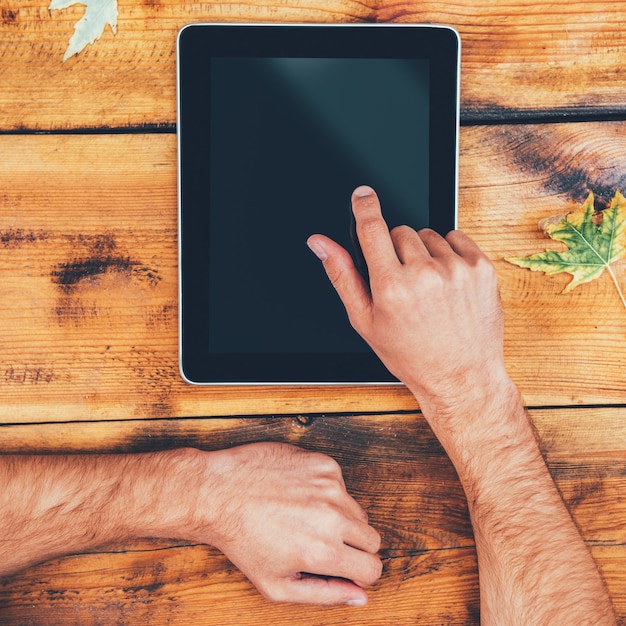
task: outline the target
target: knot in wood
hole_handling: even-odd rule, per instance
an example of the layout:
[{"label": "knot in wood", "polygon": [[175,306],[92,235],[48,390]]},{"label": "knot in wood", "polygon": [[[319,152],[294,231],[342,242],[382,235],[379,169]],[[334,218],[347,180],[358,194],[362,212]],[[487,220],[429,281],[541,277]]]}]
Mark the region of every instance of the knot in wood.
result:
[{"label": "knot in wood", "polygon": [[314,422],[316,418],[312,416],[300,415],[294,417],[297,426],[305,428],[306,427],[310,427]]}]

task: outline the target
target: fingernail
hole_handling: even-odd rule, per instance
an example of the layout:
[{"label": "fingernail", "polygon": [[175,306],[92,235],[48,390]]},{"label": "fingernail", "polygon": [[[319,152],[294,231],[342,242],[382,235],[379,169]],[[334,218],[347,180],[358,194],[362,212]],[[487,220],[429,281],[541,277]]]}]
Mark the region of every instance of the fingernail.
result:
[{"label": "fingernail", "polygon": [[320,261],[324,262],[327,258],[328,255],[325,249],[317,241],[313,241],[307,240],[307,244],[311,251],[317,256]]},{"label": "fingernail", "polygon": [[365,186],[360,186],[355,189],[353,193],[355,195],[359,197],[365,197],[373,194],[374,192],[372,188],[368,186],[364,185]]},{"label": "fingernail", "polygon": [[347,607],[348,606],[359,607],[364,607],[367,603],[367,599],[365,598],[354,598],[356,599],[351,599],[346,602]]}]

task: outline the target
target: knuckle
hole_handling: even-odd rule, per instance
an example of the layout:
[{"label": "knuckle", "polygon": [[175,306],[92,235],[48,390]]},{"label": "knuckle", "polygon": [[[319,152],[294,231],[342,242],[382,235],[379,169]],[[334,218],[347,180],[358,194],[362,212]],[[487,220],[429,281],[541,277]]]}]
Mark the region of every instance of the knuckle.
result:
[{"label": "knuckle", "polygon": [[381,216],[370,216],[357,221],[357,229],[359,236],[367,238],[374,238],[379,236],[381,232],[388,232],[386,225]]},{"label": "knuckle", "polygon": [[401,224],[392,228],[390,232],[393,234],[399,234],[397,235],[407,234],[411,232],[414,232],[412,228],[405,224]]},{"label": "knuckle", "polygon": [[354,308],[347,310],[348,320],[355,331],[367,340],[367,338],[371,331],[371,325],[373,314],[371,304],[365,309],[356,309]]},{"label": "knuckle", "polygon": [[406,225],[400,225],[393,228],[390,232],[390,234],[394,240],[403,241],[412,238],[416,234],[413,229]]},{"label": "knuckle", "polygon": [[400,303],[406,301],[410,295],[411,291],[402,281],[398,280],[391,274],[381,274],[375,300],[380,304],[389,303],[394,309]]},{"label": "knuckle", "polygon": [[333,264],[328,263],[324,266],[329,280],[338,293],[342,291],[342,286],[346,283],[347,277],[346,272],[343,267]]},{"label": "knuckle", "polygon": [[320,516],[326,528],[340,528],[345,521],[345,515],[342,507],[340,501],[343,495],[343,489],[339,488],[336,483],[326,487],[323,499],[319,502],[319,510]]},{"label": "knuckle", "polygon": [[383,570],[383,565],[381,560],[377,557],[372,557],[367,565],[364,566],[361,578],[362,582],[366,584],[372,584],[378,580],[382,576]]},{"label": "knuckle", "polygon": [[363,522],[363,523],[368,524],[369,520],[369,518],[368,514],[364,508],[359,505],[359,508],[357,514],[357,520]]},{"label": "knuckle", "polygon": [[323,474],[329,475],[333,477],[342,477],[342,471],[338,462],[333,458],[321,452],[312,453],[318,470]]},{"label": "knuckle", "polygon": [[263,597],[270,602],[277,603],[284,603],[289,601],[289,597],[286,589],[281,586],[266,586],[262,587],[257,584],[257,588]]},{"label": "knuckle", "polygon": [[371,577],[370,579],[372,583],[379,579],[382,575],[383,571],[383,565],[382,560],[376,558],[373,562],[371,568]]},{"label": "knuckle", "polygon": [[471,268],[462,260],[458,258],[453,258],[450,262],[447,269],[448,269],[449,277],[452,283],[456,285],[462,285],[467,281],[471,274]]},{"label": "knuckle", "polygon": [[360,569],[356,578],[361,583],[367,585],[373,584],[382,576],[383,570],[382,560],[377,557],[372,556],[367,563],[361,564]]},{"label": "knuckle", "polygon": [[445,283],[445,277],[440,267],[437,266],[434,261],[430,261],[423,264],[420,268],[417,283],[421,292],[425,293],[434,292],[441,290]]},{"label": "knuckle", "polygon": [[439,239],[440,235],[437,232],[430,228],[423,228],[418,231],[418,235],[423,241],[429,239]]},{"label": "knuckle", "polygon": [[379,532],[372,528],[371,527],[371,532],[370,545],[372,553],[376,553],[380,550],[382,538]]},{"label": "knuckle", "polygon": [[475,268],[477,273],[482,280],[497,281],[497,273],[495,267],[491,261],[485,256],[481,255],[477,259],[475,263]]},{"label": "knuckle", "polygon": [[352,312],[348,312],[348,320],[353,329],[360,335],[363,336],[367,335],[367,326],[363,318],[360,314]]},{"label": "knuckle", "polygon": [[312,546],[309,561],[313,568],[313,571],[330,572],[335,572],[341,563],[341,557],[338,550],[332,545],[322,540],[321,540]]}]

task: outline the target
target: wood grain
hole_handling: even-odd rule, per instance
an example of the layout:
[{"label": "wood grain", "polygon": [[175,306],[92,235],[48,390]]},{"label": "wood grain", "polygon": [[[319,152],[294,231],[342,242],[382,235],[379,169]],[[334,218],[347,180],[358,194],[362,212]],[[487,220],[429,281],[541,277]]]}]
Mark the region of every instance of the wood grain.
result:
[{"label": "wood grain", "polygon": [[[67,429],[30,427],[29,433],[16,448],[44,451],[55,449],[45,445],[36,433],[53,432],[64,439],[65,445],[81,440],[80,447],[87,452],[97,446],[102,451],[132,451],[187,446],[211,450],[257,441],[279,441],[330,454],[342,465],[346,482],[355,498],[375,517],[385,539],[385,552],[390,555],[411,551],[472,545],[471,532],[468,522],[466,502],[452,466],[423,420],[415,415],[383,415],[355,417],[336,416],[304,419],[286,418],[265,418],[145,421],[130,422],[137,427],[129,430],[121,423],[114,424],[111,437],[107,425],[101,424],[99,429],[67,425]],[[12,427],[2,427],[0,431],[0,449],[9,452]],[[415,498],[422,500],[418,520],[415,515]],[[443,510],[437,503],[445,499],[447,506]],[[100,443],[94,435],[100,431]],[[86,438],[81,432],[90,433]]]},{"label": "wood grain", "polygon": [[[626,312],[608,274],[567,294],[561,293],[571,278],[567,273],[550,276],[519,269],[503,260],[512,256],[522,256],[549,249],[565,249],[549,239],[536,227],[541,219],[566,212],[580,205],[590,191],[596,192],[596,208],[604,208],[617,190],[626,189],[626,172],[622,165],[621,155],[626,147],[623,123],[586,123],[567,125],[520,125],[467,128],[462,134],[459,226],[469,232],[495,262],[499,275],[506,317],[506,352],[508,369],[522,390],[527,402],[531,405],[616,403],[623,404],[626,397],[626,378],[622,372],[625,363]],[[626,264],[622,260],[614,266],[622,290],[626,285]]]},{"label": "wood grain", "polygon": [[251,0],[224,4],[215,0],[190,5],[169,0],[120,0],[117,35],[107,27],[100,40],[63,64],[62,57],[76,22],[83,14],[80,4],[61,11],[47,11],[44,3],[27,0],[12,8],[2,8],[0,30],[0,131],[130,128],[157,129],[175,124],[175,33],[186,23],[206,21],[248,22],[387,23],[435,22],[453,25],[459,30],[463,43],[463,75],[462,106],[465,121],[528,117],[597,114],[624,114],[626,99],[622,52],[626,41],[623,26],[626,16],[626,5],[622,2],[609,2],[560,0],[546,4],[529,0],[457,1],[444,3],[427,0],[405,0],[397,3],[347,0],[330,0],[322,3],[308,0],[296,3],[264,3]]},{"label": "wood grain", "polygon": [[[100,135],[8,136],[0,137],[0,269],[0,323],[4,331],[0,356],[0,419],[4,423],[154,417],[280,414],[413,410],[416,403],[403,387],[275,388],[196,388],[183,383],[177,369],[176,143],[174,135]],[[529,405],[625,404],[626,380],[622,372],[626,361],[626,314],[608,275],[562,296],[568,275],[545,276],[505,263],[505,257],[528,254],[557,245],[536,230],[539,219],[568,210],[595,188],[601,206],[616,189],[626,189],[626,169],[621,155],[626,151],[625,123],[588,123],[582,124],[488,126],[463,128],[461,153],[460,227],[471,234],[497,264],[506,314],[505,352],[509,369]],[[619,282],[626,285],[626,265],[621,261],[614,266]]]},{"label": "wood grain", "polygon": [[[226,623],[236,626],[257,626],[260,622],[279,626],[346,626],[479,625],[478,580],[474,548],[443,550],[385,560],[383,576],[369,592],[369,604],[363,609],[310,607],[267,603],[239,572],[223,557],[202,546],[173,546],[151,550],[127,548],[117,552],[82,555],[34,568],[10,581],[0,584],[0,618],[5,626],[24,626],[30,624],[93,626],[107,624],[142,626],[197,626],[221,626]],[[616,548],[593,547],[592,553],[599,565],[610,589],[619,624],[626,624],[626,603],[623,572],[626,567],[626,550],[622,547]]]},{"label": "wood grain", "polygon": [[[420,414],[381,414],[377,415],[222,418],[191,418],[0,426],[0,449],[7,454],[50,454],[145,452],[187,446],[213,450],[260,441],[278,441],[325,453],[335,457],[343,468],[347,485],[370,514],[375,525],[384,530],[386,555],[402,549],[434,549],[466,546],[472,543],[464,496],[450,462]],[[626,544],[626,526],[619,521],[626,518],[626,503],[622,496],[626,487],[626,408],[531,409],[530,411],[549,467],[563,495],[590,541],[605,545]],[[412,516],[419,509],[419,521]]]},{"label": "wood grain", "polygon": [[[147,539],[51,561],[0,582],[0,624],[67,624],[348,625],[479,624],[478,582],[473,538],[464,496],[453,467],[404,388],[195,388],[182,383],[177,366],[175,40],[178,29],[191,21],[358,23],[435,22],[455,25],[463,40],[460,226],[474,237],[497,265],[506,315],[505,356],[510,370],[530,409],[550,471],[605,577],[621,624],[626,624],[626,314],[607,276],[561,296],[569,277],[535,274],[506,263],[503,258],[557,247],[536,230],[539,219],[574,208],[593,189],[602,208],[618,188],[626,193],[626,123],[531,124],[527,122],[626,118],[623,58],[626,3],[558,0],[547,4],[528,0],[380,1],[333,0],[290,3],[151,0],[119,0],[118,34],[107,28],[99,41],[63,65],[62,56],[83,7],[50,12],[43,1],[25,0],[0,9],[0,446],[2,453],[139,452],[191,445],[207,450],[257,441],[281,441],[328,453],[341,463],[348,488],[383,534],[384,577],[372,588],[366,609],[321,608],[268,604],[224,557],[211,547]],[[619,282],[626,287],[626,262],[615,265]]]},{"label": "wood grain", "polygon": [[[454,470],[421,417],[387,415],[298,419],[286,418],[262,419],[157,420],[99,424],[1,427],[0,434],[13,432],[3,439],[4,445],[20,431],[43,452],[55,450],[40,439],[41,433],[55,434],[56,443],[72,446],[80,439],[87,450],[114,451],[145,449],[180,444],[184,432],[185,444],[210,449],[259,440],[282,441],[333,454],[341,462],[349,490],[375,519],[385,539],[382,551],[385,567],[384,580],[372,590],[370,606],[362,612],[267,604],[236,569],[213,549],[170,542],[146,542],[114,546],[100,552],[58,560],[32,569],[0,585],[0,622],[9,623],[30,618],[38,621],[72,619],[79,623],[165,624],[220,623],[258,624],[262,618],[273,624],[339,624],[386,624],[392,618],[406,624],[432,617],[442,622],[463,623],[474,622],[477,610],[476,565],[466,507]],[[413,507],[421,500],[419,512]]]},{"label": "wood grain", "polygon": [[295,624],[341,626],[432,624],[478,624],[477,577],[474,550],[469,548],[386,559],[384,577],[370,592],[369,605],[363,609],[308,607],[289,604],[272,604],[265,601],[226,559],[199,546],[164,548],[157,552],[129,551],[75,557],[66,571],[61,564],[49,564],[22,576],[0,589],[0,618],[6,626],[31,623],[92,625],[99,624],[170,625],[221,625],[255,626],[261,623],[290,626]]},{"label": "wood grain", "polygon": [[[272,624],[478,624],[478,592],[475,555],[466,504],[455,471],[420,414],[390,415],[323,416],[316,419],[274,418],[161,420],[10,426],[0,426],[0,447],[7,452],[113,452],[154,450],[188,444],[209,450],[260,440],[282,441],[331,454],[341,463],[348,489],[367,510],[372,524],[383,533],[384,575],[371,591],[369,607],[361,611],[267,604],[227,559],[211,548],[172,541],[144,541],[111,546],[97,552],[52,561],[0,582],[0,620],[3,624],[60,623],[189,624],[257,624],[262,618]],[[532,410],[531,414],[555,480],[603,572],[620,616],[626,618],[626,542],[624,490],[626,486],[626,409],[577,409]]]}]

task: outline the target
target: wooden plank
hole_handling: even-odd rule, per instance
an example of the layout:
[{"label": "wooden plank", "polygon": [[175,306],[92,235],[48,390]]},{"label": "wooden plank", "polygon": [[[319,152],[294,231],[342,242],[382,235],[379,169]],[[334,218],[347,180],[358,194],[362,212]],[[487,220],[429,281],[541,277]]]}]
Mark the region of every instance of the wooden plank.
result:
[{"label": "wooden plank", "polygon": [[[475,556],[472,548],[439,551],[385,560],[383,577],[370,591],[370,603],[363,609],[308,607],[289,604],[272,604],[265,601],[227,560],[202,546],[164,548],[156,552],[127,550],[122,552],[79,556],[41,566],[0,584],[0,618],[5,625],[46,624],[50,626],[72,624],[90,625],[107,624],[159,625],[163,624],[220,626],[226,622],[235,626],[313,624],[329,626],[377,626],[449,624],[478,625],[478,583]],[[598,547],[592,550],[607,581],[620,624],[626,623],[626,598],[623,573],[626,559],[626,549],[612,550],[610,558],[605,560],[606,549]]]},{"label": "wooden plank", "polygon": [[[475,555],[472,548],[437,551],[385,560],[383,576],[369,592],[369,604],[363,609],[313,607],[266,602],[225,558],[198,546],[164,548],[154,552],[129,550],[120,552],[78,556],[39,566],[0,584],[0,618],[5,626],[22,626],[26,624],[67,625],[132,624],[137,626],[190,625],[222,626],[225,622],[236,626],[255,626],[261,623],[283,626],[298,624],[333,626],[398,626],[444,624],[466,626],[479,623],[479,595]],[[622,545],[619,550],[611,549],[610,557],[606,558],[607,549],[598,547],[591,550],[607,582],[620,625],[626,623],[626,597],[623,572],[626,565],[626,551]]]},{"label": "wooden plank", "polygon": [[[188,446],[212,450],[259,441],[281,441],[306,448],[313,447],[327,453],[347,455],[345,460],[358,461],[365,454],[375,454],[378,461],[392,462],[405,456],[437,456],[443,453],[420,413],[385,413],[379,414],[270,417],[265,416],[209,418],[172,418],[0,425],[0,452],[8,454],[49,454],[148,452]],[[626,448],[626,407],[590,407],[556,408],[528,409],[549,464],[567,455],[572,457],[601,455],[618,457]]]},{"label": "wooden plank", "polygon": [[[104,452],[143,451],[185,446],[211,450],[258,441],[279,441],[331,454],[342,465],[346,482],[356,499],[375,516],[377,526],[385,538],[385,548],[391,554],[405,550],[420,550],[472,545],[465,499],[454,469],[422,418],[415,415],[392,415],[302,418],[267,418],[156,420],[102,423],[14,426],[0,427],[0,449],[4,452]],[[417,501],[420,501],[418,520],[415,514]],[[438,504],[445,499],[445,511]]]},{"label": "wooden plank", "polygon": [[107,27],[102,38],[79,55],[62,64],[63,53],[83,10],[79,5],[60,11],[48,11],[44,3],[28,1],[2,11],[0,23],[0,130],[101,128],[112,127],[171,127],[175,122],[175,41],[177,30],[187,23],[200,21],[341,23],[346,22],[434,22],[450,24],[458,29],[463,39],[463,112],[466,120],[499,119],[503,116],[623,113],[626,102],[626,87],[623,77],[622,51],[626,42],[623,26],[626,16],[624,3],[589,0],[574,3],[564,0],[544,4],[528,0],[456,1],[443,3],[432,0],[363,3],[352,0],[333,0],[322,3],[311,0],[294,3],[261,3],[251,0],[225,4],[214,0],[193,4],[165,1],[127,0],[120,2],[117,35]]},{"label": "wooden plank", "polygon": [[[382,414],[324,417],[169,419],[7,426],[0,427],[0,449],[5,453],[81,453],[144,452],[188,446],[212,450],[259,441],[278,441],[329,454],[341,464],[349,489],[369,512],[372,522],[383,533],[385,554],[396,554],[398,550],[464,547],[472,543],[464,495],[452,466],[420,414]],[[626,545],[626,503],[622,496],[626,487],[626,408],[531,409],[530,414],[537,429],[549,467],[565,499],[589,541],[601,545]]]},{"label": "wooden plank", "polygon": [[[505,350],[508,368],[529,405],[625,403],[626,379],[622,371],[626,362],[626,314],[613,283],[607,273],[592,283],[580,286],[567,294],[561,293],[571,278],[567,273],[550,276],[521,269],[504,261],[507,257],[522,256],[549,249],[565,249],[562,245],[552,241],[536,228],[541,219],[579,207],[591,189],[597,196],[596,207],[604,209],[616,191],[626,189],[626,173],[621,155],[626,147],[625,124],[619,122],[554,125],[519,125],[466,128],[462,134],[459,226],[467,231],[492,258],[498,271],[506,316]],[[613,266],[622,291],[626,288],[626,264],[622,260]]]},{"label": "wooden plank", "polygon": [[[0,420],[5,423],[180,416],[280,414],[415,410],[415,401],[402,387],[280,388],[197,388],[184,384],[177,371],[176,145],[174,135],[0,136],[0,274],[0,324],[3,330],[0,358]],[[570,209],[593,188],[605,202],[617,188],[626,189],[626,170],[621,156],[626,150],[625,123],[587,123],[583,124],[482,127],[463,128],[461,152],[460,226],[475,238],[497,264],[506,314],[505,353],[509,370],[529,405],[624,404],[626,381],[622,371],[626,360],[626,314],[608,275],[561,296],[567,275],[547,277],[506,263],[504,257],[527,254],[556,245],[536,230],[539,219]],[[626,266],[622,261],[614,266],[620,285],[626,285]]]},{"label": "wooden plank", "polygon": [[[94,423],[5,426],[0,428],[0,449],[6,453],[142,452],[185,446],[211,450],[258,441],[279,441],[327,453],[337,459],[343,468],[348,486],[362,504],[369,509],[374,524],[381,529],[386,539],[385,550],[450,548],[469,545],[471,538],[464,496],[450,463],[421,416],[390,414],[371,416],[335,416],[312,418],[166,419]],[[626,482],[626,409],[555,409],[531,411],[550,468],[565,499],[590,541],[602,544],[626,544],[626,529],[621,520],[626,519],[626,504],[621,497]],[[414,518],[414,511],[419,511],[419,524]],[[446,501],[445,511],[439,506]]]},{"label": "wooden plank", "polygon": [[[163,541],[114,545],[97,552],[57,559],[0,582],[0,620],[4,624],[43,623],[80,623],[185,624],[204,623],[256,624],[262,619],[272,624],[390,624],[477,623],[478,591],[473,541],[463,494],[453,469],[421,415],[331,416],[314,419],[276,418],[160,420],[9,426],[0,426],[0,448],[7,452],[60,452],[75,451],[110,452],[151,450],[182,445],[211,449],[259,440],[281,441],[332,454],[342,465],[348,489],[367,510],[372,524],[382,532],[383,578],[372,588],[369,606],[361,611],[271,605],[262,600],[240,573],[213,548]],[[626,411],[620,408],[531,410],[550,468],[565,499],[603,572],[622,621],[626,618],[626,541],[624,489],[626,485]]]},{"label": "wooden plank", "polygon": [[0,619],[6,626],[29,623],[94,625],[119,623],[136,625],[187,624],[251,626],[266,623],[275,625],[322,624],[329,626],[351,626],[443,623],[448,624],[478,624],[477,576],[474,551],[470,548],[386,559],[384,576],[371,591],[369,605],[363,609],[310,607],[266,602],[228,561],[204,547],[165,548],[157,553],[137,551],[80,556],[67,561],[48,564],[30,571],[0,586]]}]

